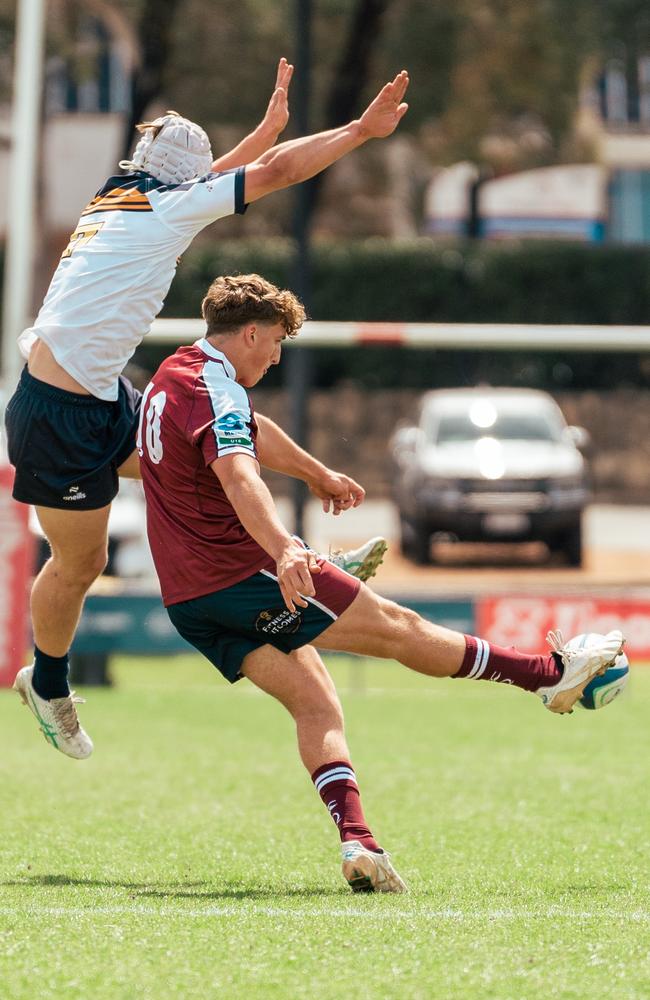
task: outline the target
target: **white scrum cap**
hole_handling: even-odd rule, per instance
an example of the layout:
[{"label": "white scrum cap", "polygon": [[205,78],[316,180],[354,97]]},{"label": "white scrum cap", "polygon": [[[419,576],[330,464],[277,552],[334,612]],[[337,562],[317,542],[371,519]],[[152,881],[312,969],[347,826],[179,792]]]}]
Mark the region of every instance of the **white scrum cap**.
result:
[{"label": "white scrum cap", "polygon": [[142,134],[131,159],[120,161],[119,165],[121,169],[144,171],[166,184],[178,184],[209,172],[214,161],[208,136],[200,126],[172,111],[150,122],[142,123],[136,127]]}]

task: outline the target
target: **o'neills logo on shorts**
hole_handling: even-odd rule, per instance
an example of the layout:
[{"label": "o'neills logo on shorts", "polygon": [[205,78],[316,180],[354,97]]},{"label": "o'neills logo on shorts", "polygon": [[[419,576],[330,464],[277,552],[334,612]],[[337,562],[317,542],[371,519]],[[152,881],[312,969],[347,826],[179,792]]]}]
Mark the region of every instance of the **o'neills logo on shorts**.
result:
[{"label": "o'neills logo on shorts", "polygon": [[258,632],[269,635],[272,634],[293,634],[298,631],[302,620],[302,615],[298,612],[291,612],[285,608],[273,608],[261,612],[258,617],[255,623],[255,628]]},{"label": "o'neills logo on shorts", "polygon": [[62,499],[67,502],[72,502],[81,500],[86,499],[87,495],[77,486],[71,486],[68,491],[68,495],[64,495]]}]

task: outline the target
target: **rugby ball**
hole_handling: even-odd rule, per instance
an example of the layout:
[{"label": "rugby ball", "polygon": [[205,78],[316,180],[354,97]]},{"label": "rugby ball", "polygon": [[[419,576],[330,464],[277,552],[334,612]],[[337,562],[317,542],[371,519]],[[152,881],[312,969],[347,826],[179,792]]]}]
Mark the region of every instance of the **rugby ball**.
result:
[{"label": "rugby ball", "polygon": [[606,669],[604,674],[595,676],[586,687],[578,702],[584,709],[593,710],[605,707],[621,694],[627,684],[629,673],[629,662],[626,655],[623,651],[617,657],[614,664]]}]

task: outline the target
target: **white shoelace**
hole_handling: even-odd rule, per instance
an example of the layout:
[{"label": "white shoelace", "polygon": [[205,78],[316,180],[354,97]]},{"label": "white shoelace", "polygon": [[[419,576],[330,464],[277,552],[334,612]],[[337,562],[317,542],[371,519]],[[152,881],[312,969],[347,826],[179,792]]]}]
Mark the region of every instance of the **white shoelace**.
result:
[{"label": "white shoelace", "polygon": [[546,636],[546,640],[553,653],[560,653],[564,652],[564,637],[560,629],[556,630],[550,630]]},{"label": "white shoelace", "polygon": [[80,727],[75,705],[81,703],[85,703],[85,699],[77,695],[73,690],[69,696],[63,699],[55,699],[60,704],[52,705],[52,711],[57,721],[68,736],[73,737],[78,733]]}]

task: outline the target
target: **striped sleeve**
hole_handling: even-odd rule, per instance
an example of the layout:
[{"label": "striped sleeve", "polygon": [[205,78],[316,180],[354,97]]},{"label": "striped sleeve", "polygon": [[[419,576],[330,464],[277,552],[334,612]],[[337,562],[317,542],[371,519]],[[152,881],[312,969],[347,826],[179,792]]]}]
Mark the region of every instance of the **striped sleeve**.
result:
[{"label": "striped sleeve", "polygon": [[210,173],[182,184],[160,186],[149,193],[149,199],[154,210],[162,221],[171,228],[180,232],[192,232],[228,215],[243,214],[246,208],[244,201],[244,181],[245,173],[243,167],[220,173]]}]

